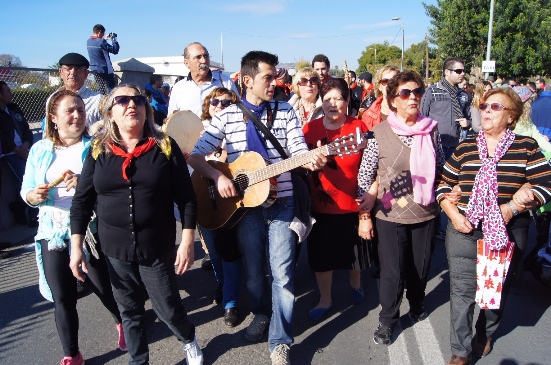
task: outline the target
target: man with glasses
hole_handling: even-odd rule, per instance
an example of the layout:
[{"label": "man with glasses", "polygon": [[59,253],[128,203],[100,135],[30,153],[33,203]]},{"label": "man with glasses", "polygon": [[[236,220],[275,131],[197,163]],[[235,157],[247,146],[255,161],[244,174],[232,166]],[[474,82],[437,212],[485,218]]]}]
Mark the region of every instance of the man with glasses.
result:
[{"label": "man with glasses", "polygon": [[68,53],[62,57],[59,61],[60,66],[59,73],[64,85],[63,86],[64,89],[78,93],[85,103],[86,119],[87,128],[91,126],[102,119],[99,109],[99,104],[102,98],[101,94],[86,87],[85,82],[89,73],[88,69],[89,63],[85,57],[77,53]]},{"label": "man with glasses", "polygon": [[215,88],[220,87],[224,87],[232,90],[239,95],[237,88],[231,79],[219,70],[215,71],[211,71],[210,66],[210,56],[207,49],[200,42],[194,42],[185,47],[184,54],[184,64],[189,70],[189,74],[174,85],[172,90],[168,108],[168,113],[169,117],[173,112],[180,110],[190,110],[199,117],[202,115],[202,103],[206,96]]},{"label": "man with glasses", "polygon": [[[471,126],[470,101],[469,94],[458,86],[465,76],[465,68],[463,60],[456,58],[449,58],[444,61],[442,73],[443,78],[435,84],[427,88],[421,101],[421,114],[437,121],[442,146],[446,160],[450,158],[460,141],[462,135],[462,131],[467,131]],[[443,240],[445,237],[445,227],[447,220],[447,216],[441,215],[437,230],[437,238]]]}]

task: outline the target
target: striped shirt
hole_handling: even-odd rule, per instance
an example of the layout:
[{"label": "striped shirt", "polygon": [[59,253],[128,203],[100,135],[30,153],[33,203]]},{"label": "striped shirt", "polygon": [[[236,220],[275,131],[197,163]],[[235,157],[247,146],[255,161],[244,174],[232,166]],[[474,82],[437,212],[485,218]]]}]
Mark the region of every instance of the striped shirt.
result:
[{"label": "striped shirt", "polygon": [[[229,163],[233,162],[244,153],[249,151],[246,139],[246,124],[242,112],[237,105],[231,105],[213,117],[211,123],[198,141],[191,153],[206,156],[213,152],[225,140]],[[286,102],[278,101],[278,110],[271,131],[289,156],[294,156],[308,151],[300,124],[292,107]],[[290,173],[286,172],[277,177],[278,187],[278,198],[292,196],[293,190]],[[270,162],[273,163],[283,160],[274,146],[267,140],[267,150]],[[267,125],[267,110],[264,110],[261,120],[263,124]],[[271,101],[270,106],[274,111],[275,102]]]},{"label": "striped shirt", "polygon": [[[535,197],[540,207],[551,200],[551,166],[545,158],[535,140],[530,137],[516,135],[512,144],[497,165],[498,197],[498,204],[504,204],[510,201],[519,188],[527,182],[531,184]],[[482,165],[478,152],[475,138],[469,138],[459,144],[452,156],[447,162],[443,169],[436,193],[438,202],[444,199],[444,193],[450,193],[453,186],[459,184],[462,192],[460,201],[457,205],[460,212],[464,213],[467,208],[472,191],[476,175]]]}]

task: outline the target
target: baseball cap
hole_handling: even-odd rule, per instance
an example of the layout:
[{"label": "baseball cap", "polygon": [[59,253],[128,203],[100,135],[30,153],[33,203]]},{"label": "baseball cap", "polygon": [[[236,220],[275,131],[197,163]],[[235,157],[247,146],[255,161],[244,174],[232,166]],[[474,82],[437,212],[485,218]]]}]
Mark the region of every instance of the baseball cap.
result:
[{"label": "baseball cap", "polygon": [[358,78],[358,79],[367,81],[367,82],[371,83],[372,81],[372,74],[368,72],[362,72]]}]

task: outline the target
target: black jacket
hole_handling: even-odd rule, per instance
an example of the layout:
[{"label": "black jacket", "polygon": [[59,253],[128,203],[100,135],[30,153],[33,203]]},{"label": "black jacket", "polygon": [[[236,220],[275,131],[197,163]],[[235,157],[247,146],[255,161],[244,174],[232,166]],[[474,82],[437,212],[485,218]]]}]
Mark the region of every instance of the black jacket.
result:
[{"label": "black jacket", "polygon": [[2,151],[0,152],[3,154],[7,154],[12,152],[16,146],[14,142],[14,131],[17,131],[23,143],[28,141],[29,147],[33,144],[33,135],[30,129],[27,121],[21,109],[14,102],[7,105],[9,114],[4,110],[0,110],[0,139]]}]

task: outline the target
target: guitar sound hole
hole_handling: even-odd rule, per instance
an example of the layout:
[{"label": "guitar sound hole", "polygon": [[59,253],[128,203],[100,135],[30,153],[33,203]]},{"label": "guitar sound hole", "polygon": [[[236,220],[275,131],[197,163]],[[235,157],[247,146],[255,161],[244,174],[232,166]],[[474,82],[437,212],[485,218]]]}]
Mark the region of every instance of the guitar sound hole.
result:
[{"label": "guitar sound hole", "polygon": [[247,175],[243,174],[240,174],[236,176],[234,180],[236,187],[239,191],[239,194],[242,195],[244,191],[248,188],[249,184],[249,180]]}]

